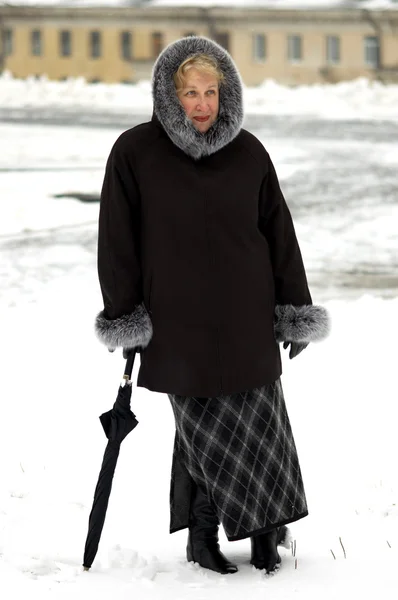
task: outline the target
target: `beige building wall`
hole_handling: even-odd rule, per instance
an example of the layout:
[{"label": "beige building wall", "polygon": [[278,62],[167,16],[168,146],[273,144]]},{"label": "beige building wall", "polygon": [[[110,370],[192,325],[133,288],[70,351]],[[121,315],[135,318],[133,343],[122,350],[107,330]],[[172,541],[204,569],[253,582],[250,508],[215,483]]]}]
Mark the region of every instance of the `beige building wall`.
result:
[{"label": "beige building wall", "polygon": [[[257,85],[267,78],[272,78],[282,83],[291,84],[312,83],[326,81],[348,80],[361,76],[373,78],[376,72],[365,64],[364,45],[364,37],[375,35],[374,30],[366,23],[347,25],[343,26],[318,23],[316,29],[313,24],[303,23],[298,21],[294,24],[276,23],[255,26],[248,29],[241,27],[233,32],[232,52],[243,75],[246,85]],[[327,64],[326,39],[328,35],[340,37],[340,61],[336,64]],[[288,60],[288,35],[302,35],[302,61],[293,62]],[[255,34],[265,34],[267,43],[267,56],[263,62],[256,61],[253,55],[253,38]],[[385,51],[385,62],[393,55],[398,59],[398,53],[395,46],[398,42],[392,35],[383,39]],[[387,45],[390,50],[387,54]]]},{"label": "beige building wall", "polygon": [[[189,33],[209,36],[208,23],[204,23],[199,13],[191,12],[175,17],[175,11],[133,10],[91,11],[90,16],[82,9],[80,17],[78,8],[73,9],[73,19],[62,16],[59,10],[48,8],[40,15],[28,17],[21,12],[20,18],[7,18],[5,25],[14,31],[14,53],[6,59],[6,67],[17,77],[46,74],[50,79],[83,76],[89,81],[98,80],[106,82],[134,81],[150,77],[156,54],[154,50],[153,33],[158,32],[162,34],[164,46]],[[364,36],[376,35],[374,27],[357,16],[349,18],[340,14],[316,14],[311,21],[309,13],[288,15],[284,12],[273,11],[271,19],[265,10],[252,15],[238,11],[223,11],[219,9],[214,22],[218,32],[229,33],[230,51],[241,73],[246,85],[258,85],[268,77],[289,85],[315,82],[347,80],[360,76],[375,77],[375,71],[364,63]],[[383,25],[381,56],[385,67],[398,67],[398,10],[396,15],[389,13],[389,23]],[[326,55],[326,35],[335,35],[340,37],[340,60],[338,64],[328,65]],[[303,59],[297,62],[288,61],[288,35],[302,35]],[[256,61],[253,54],[253,36],[256,32],[265,34],[267,42],[267,54],[265,61]],[[61,57],[59,47],[59,32],[63,29],[72,31],[72,56]],[[101,57],[91,59],[89,49],[89,35],[92,30],[101,31],[102,47]],[[39,57],[32,56],[30,35],[33,29],[41,29],[43,38],[43,55]],[[130,31],[132,35],[132,60],[122,58],[120,36],[122,31]]]},{"label": "beige building wall", "polygon": [[[105,82],[126,81],[131,80],[132,74],[132,67],[130,62],[122,59],[120,51],[120,31],[133,31],[125,27],[105,27],[102,23],[98,25],[71,25],[70,21],[51,23],[36,22],[20,24],[14,27],[14,53],[6,59],[6,67],[17,77],[25,77],[33,75],[46,75],[51,79],[59,79],[82,76],[90,80],[98,79]],[[89,45],[90,31],[101,31],[102,43],[102,53],[100,58],[91,58]],[[71,31],[72,43],[72,55],[64,58],[60,53],[60,42],[59,38],[61,29]],[[35,29],[39,29],[42,33],[43,54],[38,57],[31,55],[31,31]]]},{"label": "beige building wall", "polygon": [[398,70],[398,24],[395,30],[384,33],[383,40],[382,53],[384,65],[387,67],[396,67]]}]

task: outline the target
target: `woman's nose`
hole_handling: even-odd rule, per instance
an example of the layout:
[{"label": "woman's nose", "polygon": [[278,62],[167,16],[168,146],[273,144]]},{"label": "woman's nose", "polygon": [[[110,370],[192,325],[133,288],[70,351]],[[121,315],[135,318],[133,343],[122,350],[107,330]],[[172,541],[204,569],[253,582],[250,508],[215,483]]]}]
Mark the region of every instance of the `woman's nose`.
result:
[{"label": "woman's nose", "polygon": [[198,109],[206,110],[208,105],[207,101],[205,97],[201,98],[198,98],[197,106],[197,110]]}]

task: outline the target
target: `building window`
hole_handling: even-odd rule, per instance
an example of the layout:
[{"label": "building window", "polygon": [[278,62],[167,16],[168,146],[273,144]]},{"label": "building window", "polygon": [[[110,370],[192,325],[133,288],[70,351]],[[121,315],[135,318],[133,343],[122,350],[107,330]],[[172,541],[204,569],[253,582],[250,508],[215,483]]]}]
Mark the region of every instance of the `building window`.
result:
[{"label": "building window", "polygon": [[215,37],[214,35],[214,40],[220,45],[228,52],[229,52],[230,41],[229,38],[229,33],[225,32],[216,32]]},{"label": "building window", "polygon": [[302,60],[302,37],[299,35],[288,35],[288,60],[292,62],[298,62]]},{"label": "building window", "polygon": [[91,31],[90,34],[90,57],[94,59],[101,57],[101,32],[97,31]]},{"label": "building window", "polygon": [[336,36],[326,36],[326,60],[328,64],[336,64],[340,62],[340,37]]},{"label": "building window", "polygon": [[266,36],[263,34],[255,34],[253,37],[253,57],[255,62],[264,62],[266,59]]},{"label": "building window", "polygon": [[379,68],[380,64],[380,42],[378,36],[366,36],[364,39],[364,55],[365,63],[368,67],[375,68]]},{"label": "building window", "polygon": [[160,53],[163,49],[164,46],[163,35],[161,32],[153,32],[152,35],[152,58],[157,58]]},{"label": "building window", "polygon": [[11,29],[3,29],[2,34],[2,48],[4,56],[10,56],[13,52],[13,30]]},{"label": "building window", "polygon": [[63,57],[67,57],[71,56],[72,51],[71,44],[71,32],[67,30],[62,30],[64,31],[60,31],[60,37],[59,35],[60,45],[60,55]]},{"label": "building window", "polygon": [[127,31],[122,31],[121,34],[120,40],[121,46],[121,55],[124,60],[131,60],[132,56],[132,36],[131,32]]},{"label": "building window", "polygon": [[31,33],[31,52],[33,56],[41,56],[43,51],[42,46],[42,32],[39,30],[33,30]]}]

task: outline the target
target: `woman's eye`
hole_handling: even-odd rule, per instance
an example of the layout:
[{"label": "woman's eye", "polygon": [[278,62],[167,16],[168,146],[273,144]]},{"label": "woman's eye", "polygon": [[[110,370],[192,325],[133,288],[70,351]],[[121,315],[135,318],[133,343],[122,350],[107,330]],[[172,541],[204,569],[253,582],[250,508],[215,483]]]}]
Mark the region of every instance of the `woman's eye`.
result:
[{"label": "woman's eye", "polygon": [[[192,90],[188,92],[187,91],[186,96],[191,97],[197,96],[196,95],[196,91],[194,90]],[[215,90],[209,90],[205,93],[208,95],[215,95]]]}]

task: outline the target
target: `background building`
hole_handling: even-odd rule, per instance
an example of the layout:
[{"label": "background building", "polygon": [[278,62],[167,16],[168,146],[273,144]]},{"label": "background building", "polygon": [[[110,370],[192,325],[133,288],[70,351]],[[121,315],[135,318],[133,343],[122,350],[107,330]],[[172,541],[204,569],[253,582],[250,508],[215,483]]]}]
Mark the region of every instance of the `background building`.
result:
[{"label": "background building", "polygon": [[375,2],[346,1],[311,9],[290,4],[286,8],[283,0],[277,5],[259,1],[250,3],[220,1],[220,6],[186,1],[147,0],[130,5],[104,6],[67,5],[28,6],[0,5],[1,52],[0,70],[7,69],[16,77],[47,75],[51,80],[81,76],[92,82],[131,82],[149,78],[154,60],[165,45],[183,36],[194,34],[205,35],[217,41],[230,51],[247,85],[257,85],[268,77],[289,85],[327,81],[334,82],[364,76],[385,81],[398,80],[398,3],[386,0],[381,10]]}]

